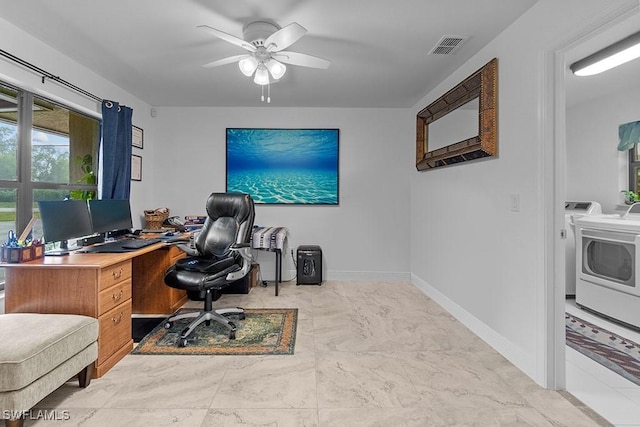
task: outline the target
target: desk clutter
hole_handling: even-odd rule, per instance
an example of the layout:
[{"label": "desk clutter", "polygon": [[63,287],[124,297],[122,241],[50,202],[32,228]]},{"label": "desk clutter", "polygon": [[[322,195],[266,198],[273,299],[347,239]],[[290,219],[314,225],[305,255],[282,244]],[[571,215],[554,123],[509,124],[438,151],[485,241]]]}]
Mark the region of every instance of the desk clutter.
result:
[{"label": "desk clutter", "polygon": [[186,215],[182,221],[179,216],[170,216],[170,212],[169,208],[160,208],[153,210],[144,210],[145,224],[145,230],[151,230],[174,229],[178,231],[185,232],[197,231],[203,228],[206,216],[200,215]]},{"label": "desk clutter", "polygon": [[196,231],[202,229],[207,217],[202,215],[186,215],[184,225],[186,231]]},{"label": "desk clutter", "polygon": [[44,244],[37,239],[33,240],[31,231],[35,223],[36,219],[32,218],[21,235],[18,238],[13,230],[9,230],[7,237],[7,241],[2,243],[0,250],[0,262],[13,263],[18,263],[25,262],[44,257]]},{"label": "desk clutter", "polygon": [[44,244],[34,241],[35,242],[17,243],[13,246],[5,242],[1,248],[0,261],[8,263],[20,263],[30,261],[44,257]]},{"label": "desk clutter", "polygon": [[145,224],[146,222],[145,228],[154,230],[157,229],[161,229],[165,220],[169,219],[170,212],[168,208],[164,207],[153,210],[144,210]]}]

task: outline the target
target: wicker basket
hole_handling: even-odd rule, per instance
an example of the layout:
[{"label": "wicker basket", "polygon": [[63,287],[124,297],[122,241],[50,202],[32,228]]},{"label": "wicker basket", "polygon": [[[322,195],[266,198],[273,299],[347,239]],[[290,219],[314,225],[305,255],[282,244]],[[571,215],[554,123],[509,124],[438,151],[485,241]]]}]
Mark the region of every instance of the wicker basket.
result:
[{"label": "wicker basket", "polygon": [[146,225],[145,228],[153,230],[154,229],[161,229],[163,223],[169,216],[169,208],[160,208],[155,210],[145,210],[144,212]]}]

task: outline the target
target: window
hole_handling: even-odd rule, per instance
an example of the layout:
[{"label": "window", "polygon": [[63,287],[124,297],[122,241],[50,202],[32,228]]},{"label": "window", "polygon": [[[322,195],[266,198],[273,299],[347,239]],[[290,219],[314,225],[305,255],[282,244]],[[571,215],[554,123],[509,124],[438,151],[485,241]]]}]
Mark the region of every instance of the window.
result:
[{"label": "window", "polygon": [[640,149],[636,143],[633,148],[629,150],[629,190],[636,192],[640,191]]},{"label": "window", "polygon": [[[95,198],[97,190],[97,168],[100,121],[43,98],[0,82],[0,241],[5,241],[9,230],[15,230],[18,235],[26,226],[32,217],[38,217],[37,202],[41,200],[86,199]],[[33,238],[42,237],[42,229],[39,220],[33,230]],[[0,269],[0,290],[4,282],[4,269]]]}]

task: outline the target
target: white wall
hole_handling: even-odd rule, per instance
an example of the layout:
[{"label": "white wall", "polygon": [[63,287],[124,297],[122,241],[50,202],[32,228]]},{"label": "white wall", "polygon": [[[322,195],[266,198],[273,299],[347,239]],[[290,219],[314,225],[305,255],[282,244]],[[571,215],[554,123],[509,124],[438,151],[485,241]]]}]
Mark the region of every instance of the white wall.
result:
[{"label": "white wall", "polygon": [[593,200],[599,202],[606,213],[621,213],[616,208],[619,202],[620,191],[628,189],[628,152],[619,152],[617,148],[618,142],[618,126],[624,123],[640,120],[640,110],[637,103],[640,98],[640,86],[630,85],[626,90],[595,99],[567,110],[567,149],[566,194],[567,200]]},{"label": "white wall", "polygon": [[[553,106],[553,96],[545,92],[550,78],[547,57],[602,14],[629,1],[602,2],[595,0],[541,0],[517,21],[416,105],[415,113],[495,57],[499,59],[499,154],[497,158],[411,174],[411,268],[414,282],[432,296],[526,373],[544,386],[547,381],[546,315],[545,224],[545,152],[553,150],[553,141],[547,139],[547,125],[540,120]],[[519,212],[511,211],[512,197],[520,198]]]},{"label": "white wall", "polygon": [[[322,247],[325,279],[346,279],[409,280],[409,225],[407,220],[409,205],[409,176],[412,169],[413,153],[407,152],[405,142],[413,137],[414,117],[409,109],[295,109],[266,107],[260,108],[158,108],[155,138],[148,143],[156,146],[152,170],[146,169],[154,182],[153,207],[168,206],[174,215],[203,214],[205,200],[211,192],[225,191],[225,129],[230,127],[315,128],[340,128],[339,206],[309,206],[257,205],[255,224],[265,226],[284,226],[290,229],[289,248],[295,250],[298,245],[314,244]],[[274,269],[273,254],[258,253],[265,279],[272,280]],[[282,279],[291,279],[295,273],[290,254],[286,253]]]}]

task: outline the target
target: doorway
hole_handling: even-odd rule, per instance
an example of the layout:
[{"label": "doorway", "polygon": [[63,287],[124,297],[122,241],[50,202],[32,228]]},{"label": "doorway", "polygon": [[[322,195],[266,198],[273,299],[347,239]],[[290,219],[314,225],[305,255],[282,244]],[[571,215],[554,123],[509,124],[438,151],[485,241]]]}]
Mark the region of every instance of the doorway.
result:
[{"label": "doorway", "polygon": [[[555,179],[555,192],[564,200],[596,201],[602,205],[603,214],[621,214],[625,207],[620,205],[619,191],[628,188],[627,153],[617,153],[617,125],[640,118],[637,102],[640,97],[640,59],[597,76],[578,78],[566,71],[569,65],[637,31],[640,27],[640,8],[636,5],[603,22],[597,28],[557,53],[555,71],[558,93],[556,99],[556,120],[557,162],[556,171],[561,177]],[[564,347],[564,334],[556,334],[556,360],[563,365],[556,370],[555,385],[565,384],[568,391],[614,424],[623,424],[640,418],[640,387],[614,375],[609,375],[607,369],[585,357],[580,358],[573,350]],[[555,289],[556,304],[566,311],[620,335],[625,335],[625,330],[601,317],[593,315],[578,308],[572,300],[565,302],[563,292]],[[564,330],[564,315],[560,316],[556,313],[555,331]],[[562,243],[556,242],[556,262],[564,264],[564,253],[560,254]],[[629,332],[627,337],[639,343],[640,334]],[[564,283],[564,276],[556,272],[556,283]],[[630,98],[635,100],[635,109],[625,102]],[[564,224],[555,228],[564,229]]]}]

